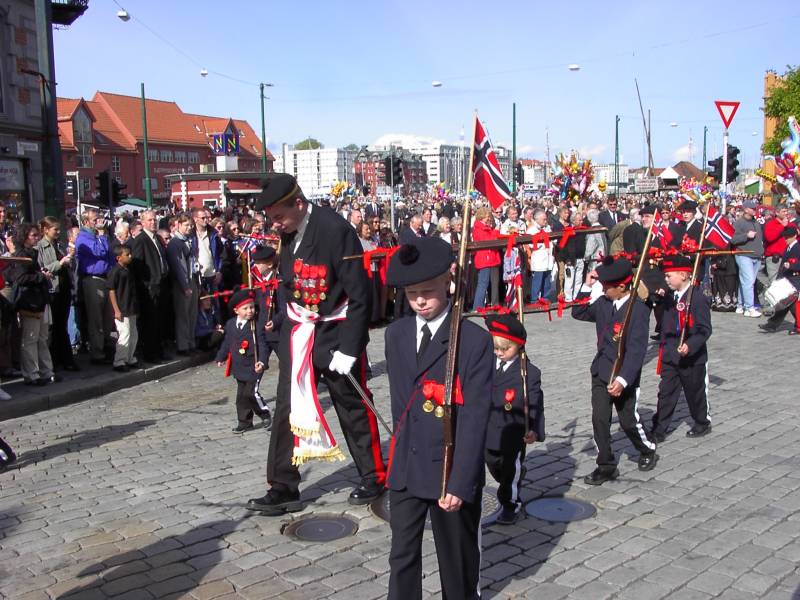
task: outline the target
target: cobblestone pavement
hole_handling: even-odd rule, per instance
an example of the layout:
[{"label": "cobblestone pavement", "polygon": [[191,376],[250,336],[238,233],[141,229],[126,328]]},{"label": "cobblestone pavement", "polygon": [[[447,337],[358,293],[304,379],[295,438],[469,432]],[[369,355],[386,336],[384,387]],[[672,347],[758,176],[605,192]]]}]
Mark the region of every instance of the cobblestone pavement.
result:
[{"label": "cobblestone pavement", "polygon": [[[305,513],[347,514],[359,522],[357,535],[326,544],[295,542],[280,533],[289,519],[254,516],[242,508],[248,498],[263,495],[268,433],[258,429],[241,437],[233,436],[235,385],[210,364],[78,404],[0,423],[0,431],[20,453],[19,466],[0,475],[0,597],[22,600],[53,598],[197,598],[365,599],[385,597],[388,575],[389,527],[366,508],[347,506],[346,498],[357,477],[352,462],[303,466]],[[600,487],[585,486],[581,478],[593,468],[588,367],[594,344],[593,327],[567,318],[550,322],[542,315],[528,316],[531,358],[543,369],[548,439],[530,448],[524,497],[562,494],[594,503],[597,516],[569,524],[553,524],[527,517],[513,526],[492,526],[484,529],[482,573],[483,597],[687,599],[791,598],[800,585],[800,479],[796,355],[800,340],[780,333],[768,337],[757,332],[755,319],[715,314],[710,367],[713,434],[699,440],[686,439],[685,404],[677,430],[658,448],[661,459],[655,471],[641,474],[629,456],[632,449],[615,424],[615,449],[622,454],[620,479]],[[382,361],[382,332],[376,332],[369,348],[375,377],[371,382],[380,410],[388,416],[387,383]],[[641,396],[641,416],[648,425],[656,394],[655,348],[651,348]],[[426,593],[436,598],[440,588],[432,538],[424,541]],[[277,368],[274,362],[261,388],[268,396],[274,388]],[[338,434],[337,418],[328,410],[329,420]]]}]

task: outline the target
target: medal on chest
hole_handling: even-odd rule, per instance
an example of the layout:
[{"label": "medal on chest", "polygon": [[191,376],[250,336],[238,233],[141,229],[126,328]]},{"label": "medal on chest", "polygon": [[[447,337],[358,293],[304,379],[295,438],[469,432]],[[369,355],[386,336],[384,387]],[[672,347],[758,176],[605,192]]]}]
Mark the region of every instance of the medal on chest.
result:
[{"label": "medal on chest", "polygon": [[243,340],[240,345],[239,351],[238,349],[239,354],[243,355],[247,352],[246,351],[249,346],[249,344],[247,340]]},{"label": "medal on chest", "polygon": [[612,340],[615,342],[619,342],[621,335],[622,327],[622,323],[618,322],[617,322],[613,324],[613,333]]},{"label": "medal on chest", "polygon": [[313,265],[305,263],[302,259],[295,259],[293,267],[294,278],[293,285],[294,289],[293,296],[298,302],[304,304],[306,309],[315,312],[319,312],[319,304],[327,298],[327,292],[329,289],[327,279],[327,265]]},{"label": "medal on chest", "polygon": [[512,410],[513,406],[512,405],[515,398],[515,389],[506,389],[504,396],[504,410],[508,412]]}]

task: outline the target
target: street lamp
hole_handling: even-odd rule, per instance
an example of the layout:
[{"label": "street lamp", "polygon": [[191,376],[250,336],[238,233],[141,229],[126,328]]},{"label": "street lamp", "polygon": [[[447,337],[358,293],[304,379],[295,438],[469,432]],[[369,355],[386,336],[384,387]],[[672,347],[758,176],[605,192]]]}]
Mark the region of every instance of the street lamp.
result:
[{"label": "street lamp", "polygon": [[262,148],[262,162],[261,160],[262,173],[266,173],[267,171],[266,139],[265,128],[265,112],[264,103],[265,99],[264,90],[265,87],[273,87],[273,83],[260,83],[259,86],[260,90],[261,112]]},{"label": "street lamp", "polygon": [[116,14],[116,15],[121,21],[126,22],[130,20],[130,16],[128,12],[124,9],[120,9]]},{"label": "street lamp", "polygon": [[202,68],[200,71],[200,75],[205,78],[208,74],[208,70],[206,68]]},{"label": "street lamp", "polygon": [[573,72],[579,71],[581,68],[581,66],[577,64],[573,63],[573,64],[568,65],[568,69]]},{"label": "street lamp", "polygon": [[437,88],[442,86],[442,82],[437,80],[433,80],[435,81],[432,81],[432,87]]},{"label": "street lamp", "polygon": [[678,123],[676,122],[670,122],[669,125],[671,128],[675,128],[678,127]]}]

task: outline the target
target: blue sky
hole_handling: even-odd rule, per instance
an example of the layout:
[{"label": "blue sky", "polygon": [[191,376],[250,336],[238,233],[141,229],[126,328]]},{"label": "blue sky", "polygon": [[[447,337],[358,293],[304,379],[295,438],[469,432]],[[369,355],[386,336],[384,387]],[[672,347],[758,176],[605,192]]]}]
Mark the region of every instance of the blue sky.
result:
[{"label": "blue sky", "polygon": [[[477,109],[495,144],[512,144],[512,102],[517,104],[517,144],[520,155],[543,158],[547,129],[552,153],[578,148],[598,162],[614,161],[614,116],[620,114],[620,154],[633,167],[647,160],[634,78],[638,78],[645,110],[651,109],[653,153],[656,166],[667,166],[688,155],[689,137],[693,138],[695,164],[702,162],[703,126],[708,125],[708,159],[721,153],[722,127],[713,100],[739,100],[742,104],[730,130],[731,142],[741,148],[745,165],[756,165],[763,131],[762,108],[763,76],[767,68],[781,72],[799,56],[800,6],[783,0],[760,4],[729,1],[488,2],[440,0],[302,1],[118,0],[133,18],[125,24],[115,16],[120,7],[111,0],[91,0],[88,11],[71,28],[54,32],[59,96],[89,98],[98,90],[135,95],[144,81],[149,97],[175,101],[187,112],[245,118],[260,132],[259,81],[274,83],[267,102],[267,137],[271,148],[313,136],[327,146],[371,143],[384,134],[409,134],[456,142],[462,126],[469,129],[472,110]],[[578,72],[567,70],[572,62],[582,66]],[[201,67],[211,71],[206,78],[199,76]]]}]

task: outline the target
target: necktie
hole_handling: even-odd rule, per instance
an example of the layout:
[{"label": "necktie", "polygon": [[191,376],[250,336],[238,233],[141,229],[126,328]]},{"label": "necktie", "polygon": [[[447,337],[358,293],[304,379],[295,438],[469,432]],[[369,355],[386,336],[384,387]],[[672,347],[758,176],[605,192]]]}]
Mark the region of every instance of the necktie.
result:
[{"label": "necktie", "polygon": [[419,364],[432,338],[431,331],[426,323],[421,329],[423,335],[417,352],[417,362],[419,366]]},{"label": "necktie", "polygon": [[506,365],[505,361],[500,361],[500,362],[496,370],[496,374],[499,375],[503,373],[505,365]]}]

